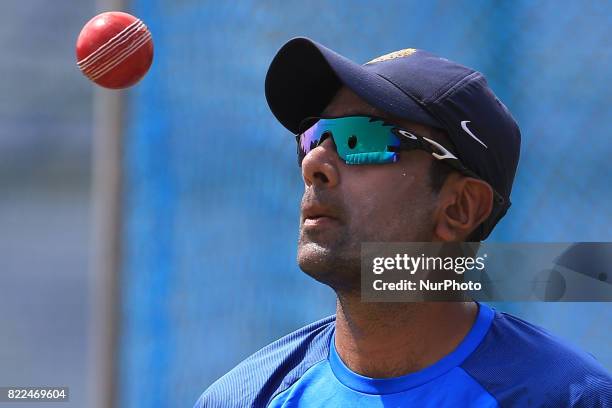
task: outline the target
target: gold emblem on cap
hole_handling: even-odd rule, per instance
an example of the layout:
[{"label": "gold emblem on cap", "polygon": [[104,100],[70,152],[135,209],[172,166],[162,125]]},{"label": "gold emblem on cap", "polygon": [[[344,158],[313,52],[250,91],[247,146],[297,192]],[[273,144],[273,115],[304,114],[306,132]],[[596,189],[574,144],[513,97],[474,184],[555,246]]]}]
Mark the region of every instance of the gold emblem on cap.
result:
[{"label": "gold emblem on cap", "polygon": [[392,52],[376,58],[366,63],[366,65],[368,64],[380,62],[398,58],[406,57],[411,55],[418,50],[411,48],[406,48],[408,49],[404,49]]}]

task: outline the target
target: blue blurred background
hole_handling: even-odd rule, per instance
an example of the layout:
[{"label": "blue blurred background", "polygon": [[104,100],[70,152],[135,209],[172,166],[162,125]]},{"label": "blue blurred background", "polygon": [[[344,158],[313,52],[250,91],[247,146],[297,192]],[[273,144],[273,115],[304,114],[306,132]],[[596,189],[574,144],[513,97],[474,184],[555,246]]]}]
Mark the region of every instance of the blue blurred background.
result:
[{"label": "blue blurred background", "polygon": [[[90,338],[87,327],[89,316],[89,276],[90,196],[93,87],[85,81],[75,67],[74,45],[81,25],[96,11],[92,1],[3,0],[0,9],[0,162],[0,386],[70,386],[71,402],[65,406],[86,407],[87,360]],[[2,407],[27,407],[27,403],[1,403]]]},{"label": "blue blurred background", "polygon": [[[333,292],[301,274],[295,262],[299,201],[303,187],[296,163],[294,141],[268,110],[263,91],[265,72],[278,47],[295,35],[309,36],[359,63],[407,46],[422,48],[480,70],[520,124],[524,140],[510,210],[488,240],[512,242],[612,241],[610,138],[612,5],[608,2],[512,1],[390,1],[375,4],[367,1],[303,2],[259,1],[224,2],[137,0],[125,2],[123,9],[142,18],[153,32],[156,50],[154,64],[146,79],[123,95],[121,261],[119,269],[118,336],[115,350],[117,407],[190,407],[209,384],[245,357],[276,338],[335,311]],[[71,386],[74,406],[84,406],[86,358],[93,345],[86,329],[91,309],[88,293],[88,251],[92,117],[93,89],[74,66],[73,45],[80,28],[97,11],[93,2],[19,2],[9,0],[0,16],[0,41],[11,57],[0,60],[0,181],[3,193],[0,199],[0,385],[58,382]],[[612,304],[579,304],[505,303],[494,305],[539,324],[594,354],[608,369],[612,369]]]}]

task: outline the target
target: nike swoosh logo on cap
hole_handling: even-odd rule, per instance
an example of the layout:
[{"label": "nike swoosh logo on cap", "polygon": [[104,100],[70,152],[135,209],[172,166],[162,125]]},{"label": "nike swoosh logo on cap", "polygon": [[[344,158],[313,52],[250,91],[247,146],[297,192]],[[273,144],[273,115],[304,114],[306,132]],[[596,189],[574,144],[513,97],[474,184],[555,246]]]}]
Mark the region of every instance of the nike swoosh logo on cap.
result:
[{"label": "nike swoosh logo on cap", "polygon": [[461,126],[464,131],[470,136],[486,148],[488,148],[486,144],[485,144],[473,134],[467,126],[467,124],[471,122],[472,121],[466,120],[462,121],[461,122]]}]

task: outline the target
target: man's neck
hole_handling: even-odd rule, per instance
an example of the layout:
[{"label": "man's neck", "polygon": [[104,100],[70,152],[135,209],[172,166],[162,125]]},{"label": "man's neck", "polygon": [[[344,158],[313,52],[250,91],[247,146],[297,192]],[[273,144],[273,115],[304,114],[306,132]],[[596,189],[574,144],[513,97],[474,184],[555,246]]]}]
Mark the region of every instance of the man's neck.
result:
[{"label": "man's neck", "polygon": [[335,345],[341,359],[352,371],[365,376],[376,378],[396,377],[417,371],[433,364],[454,350],[471,329],[478,312],[478,305],[473,302],[389,303],[362,303],[359,296],[346,296],[338,294],[336,321]]}]

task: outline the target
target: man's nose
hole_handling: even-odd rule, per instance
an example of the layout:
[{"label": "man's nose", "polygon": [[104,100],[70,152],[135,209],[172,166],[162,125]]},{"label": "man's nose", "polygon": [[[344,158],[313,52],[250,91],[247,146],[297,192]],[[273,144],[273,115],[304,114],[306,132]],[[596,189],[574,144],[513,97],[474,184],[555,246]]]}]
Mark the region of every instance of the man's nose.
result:
[{"label": "man's nose", "polygon": [[309,187],[314,184],[319,187],[330,188],[338,184],[339,180],[338,166],[340,159],[337,154],[335,145],[331,137],[325,140],[318,146],[309,152],[304,158],[302,162],[302,174],[305,184]]}]

